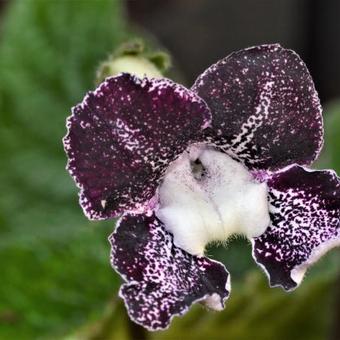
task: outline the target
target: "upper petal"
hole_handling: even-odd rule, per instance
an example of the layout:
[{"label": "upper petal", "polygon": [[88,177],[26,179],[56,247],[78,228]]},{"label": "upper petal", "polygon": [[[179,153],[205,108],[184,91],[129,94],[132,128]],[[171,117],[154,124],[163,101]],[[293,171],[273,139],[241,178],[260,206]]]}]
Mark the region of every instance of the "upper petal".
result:
[{"label": "upper petal", "polygon": [[305,165],[310,164],[318,155],[323,143],[323,127],[320,102],[311,77],[304,63],[295,52],[283,48],[278,44],[253,47],[239,51],[232,54],[208,68],[196,81],[191,89],[206,101],[212,113],[213,119],[209,137],[213,142],[227,152],[234,155],[252,169],[278,169],[294,163]]},{"label": "upper petal", "polygon": [[211,118],[209,110],[203,100],[189,90],[166,79],[139,79],[128,74],[123,74],[119,76],[106,79],[95,91],[87,94],[82,103],[74,107],[72,116],[67,120],[68,133],[64,139],[64,146],[69,159],[68,169],[81,189],[80,201],[86,215],[92,219],[100,219],[115,216],[125,211],[145,207],[146,203],[153,195],[161,177],[168,164],[182,152],[191,141],[195,141],[202,128],[209,124]]},{"label": "upper petal", "polygon": [[229,295],[229,275],[224,266],[219,263],[204,257],[192,256],[174,245],[172,235],[164,229],[163,225],[154,215],[150,216],[141,215],[126,215],[122,217],[115,231],[109,238],[112,247],[111,256],[111,264],[128,282],[121,287],[120,293],[125,302],[130,317],[136,322],[151,330],[167,328],[173,316],[184,314],[193,303],[199,301],[204,302],[207,306],[218,310],[224,308],[224,302]]},{"label": "upper petal", "polygon": [[329,170],[321,171],[312,171],[299,166],[293,166],[271,176],[268,181],[271,224],[263,235],[253,240],[253,256],[258,263],[262,265],[269,276],[271,285],[275,286],[279,285],[288,290],[295,288],[301,281],[307,268],[330,249],[340,245],[340,182],[334,171]]}]

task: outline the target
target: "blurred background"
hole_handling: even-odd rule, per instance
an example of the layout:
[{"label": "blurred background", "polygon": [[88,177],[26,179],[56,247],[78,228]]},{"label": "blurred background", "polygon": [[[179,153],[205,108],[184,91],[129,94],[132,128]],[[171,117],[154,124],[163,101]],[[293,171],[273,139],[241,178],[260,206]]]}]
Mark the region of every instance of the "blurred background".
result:
[{"label": "blurred background", "polygon": [[225,264],[232,274],[232,294],[223,313],[210,313],[197,304],[182,318],[175,318],[169,330],[150,334],[129,321],[117,293],[121,280],[110,268],[108,236],[114,228],[114,221],[88,222],[78,204],[77,189],[65,169],[66,160],[61,141],[66,132],[65,121],[72,106],[81,101],[87,90],[94,88],[95,73],[99,64],[125,40],[137,37],[145,38],[169,52],[173,60],[172,78],[190,86],[198,75],[211,64],[235,50],[258,44],[276,42],[297,51],[306,62],[316,83],[324,107],[326,140],[322,156],[316,167],[333,168],[340,172],[340,2],[336,0],[237,0],[92,0],[0,0],[0,282],[0,339],[280,339],[340,339],[340,249],[332,251],[310,270],[300,288],[288,295],[278,288],[269,289],[265,274],[252,262],[250,245],[243,239],[232,240],[226,248],[211,248],[208,253]]}]

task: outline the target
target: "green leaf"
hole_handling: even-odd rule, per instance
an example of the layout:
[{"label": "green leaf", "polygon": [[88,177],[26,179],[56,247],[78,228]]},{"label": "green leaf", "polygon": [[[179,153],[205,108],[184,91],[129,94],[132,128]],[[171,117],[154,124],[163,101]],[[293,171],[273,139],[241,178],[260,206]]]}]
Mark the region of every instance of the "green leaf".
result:
[{"label": "green leaf", "polygon": [[322,156],[319,164],[318,162],[319,167],[328,168],[332,168],[336,170],[339,175],[340,173],[340,132],[340,100],[328,104],[325,106],[324,115],[325,139],[324,147],[322,152]]},{"label": "green leaf", "polygon": [[168,330],[150,334],[150,339],[164,340],[181,339],[184,334],[190,334],[190,339],[200,340],[209,339],[236,339],[240,340],[257,339],[274,339],[278,340],[295,339],[307,339],[316,340],[328,338],[332,314],[332,288],[335,283],[335,276],[321,276],[295,291],[288,294],[279,289],[269,289],[265,277],[257,271],[248,274],[243,285],[235,284],[232,290],[232,295],[226,304],[226,308],[222,312],[214,313],[204,309],[198,305],[194,306],[184,318],[174,318],[172,325]]},{"label": "green leaf", "polygon": [[1,259],[0,302],[0,338],[11,338],[30,339],[37,336],[65,333],[100,314],[108,299],[115,295],[120,281],[109,266],[109,245],[107,239],[114,226],[114,221],[91,223],[86,220],[78,203],[77,189],[65,169],[66,159],[62,145],[62,137],[66,134],[65,119],[70,113],[70,108],[81,100],[87,90],[94,88],[95,71],[99,63],[126,38],[123,13],[119,0],[105,0],[89,1],[27,0],[10,2],[3,23],[0,50],[0,147],[1,159],[0,178],[2,193],[0,197],[0,255]]}]

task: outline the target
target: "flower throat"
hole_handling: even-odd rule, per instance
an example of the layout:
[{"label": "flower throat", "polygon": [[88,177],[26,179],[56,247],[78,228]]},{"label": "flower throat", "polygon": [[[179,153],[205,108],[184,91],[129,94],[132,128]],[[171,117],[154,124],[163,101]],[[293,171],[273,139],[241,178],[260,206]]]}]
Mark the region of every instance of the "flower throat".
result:
[{"label": "flower throat", "polygon": [[242,234],[250,238],[260,236],[266,229],[270,221],[269,216],[266,184],[257,182],[246,168],[240,163],[234,160],[226,154],[205,146],[204,147],[195,145],[191,147],[170,165],[159,190],[160,206],[156,214],[159,219],[164,223],[167,230],[173,234],[175,244],[193,255],[203,255],[206,245],[213,241],[224,241],[233,234]]}]

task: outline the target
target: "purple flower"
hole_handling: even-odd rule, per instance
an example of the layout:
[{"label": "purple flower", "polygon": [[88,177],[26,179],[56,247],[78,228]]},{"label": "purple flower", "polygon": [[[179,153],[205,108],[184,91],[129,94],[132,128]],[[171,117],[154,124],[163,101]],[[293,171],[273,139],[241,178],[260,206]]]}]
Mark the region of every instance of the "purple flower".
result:
[{"label": "purple flower", "polygon": [[127,73],[106,79],[94,92],[89,92],[81,104],[77,105],[67,123],[68,133],[63,142],[69,159],[68,168],[80,189],[80,203],[87,217],[94,220],[120,216],[116,229],[110,237],[112,267],[127,281],[121,286],[120,295],[124,300],[130,317],[136,322],[151,330],[166,328],[173,316],[185,313],[191,304],[198,301],[213,309],[221,310],[230,293],[229,274],[222,264],[204,257],[206,243],[226,240],[233,233],[245,234],[252,242],[254,259],[268,275],[271,286],[280,286],[289,291],[299,285],[307,268],[331,248],[340,245],[339,208],[340,187],[337,175],[331,170],[317,171],[306,168],[318,157],[323,141],[323,127],[320,103],[309,72],[297,54],[278,45],[263,45],[236,52],[208,68],[196,81],[190,90],[167,79],[139,79]]}]

